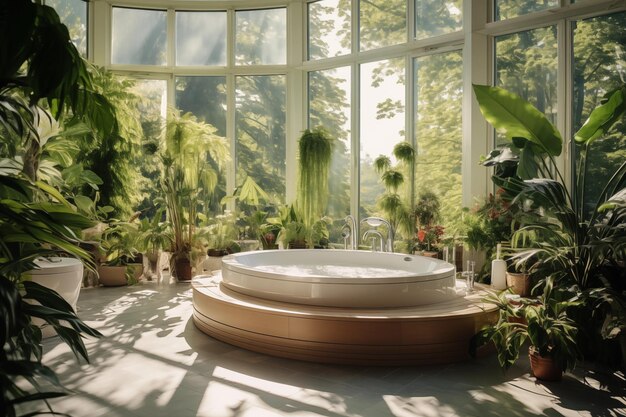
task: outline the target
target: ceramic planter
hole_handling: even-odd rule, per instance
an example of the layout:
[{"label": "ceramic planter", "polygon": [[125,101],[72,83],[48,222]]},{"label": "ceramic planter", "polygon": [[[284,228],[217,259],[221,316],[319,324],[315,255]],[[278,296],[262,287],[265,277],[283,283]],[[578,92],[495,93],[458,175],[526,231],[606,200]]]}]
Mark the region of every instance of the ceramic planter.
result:
[{"label": "ceramic planter", "polygon": [[552,357],[541,357],[532,345],[529,349],[529,358],[533,375],[538,379],[546,381],[561,381],[563,372],[560,366],[556,363]]},{"label": "ceramic planter", "polygon": [[112,266],[102,265],[98,267],[99,282],[104,286],[122,286],[127,285],[126,272],[126,266]]},{"label": "ceramic planter", "polygon": [[527,297],[530,296],[530,278],[529,274],[525,273],[515,273],[507,272],[506,275],[507,286],[512,288],[513,292],[523,297]]}]

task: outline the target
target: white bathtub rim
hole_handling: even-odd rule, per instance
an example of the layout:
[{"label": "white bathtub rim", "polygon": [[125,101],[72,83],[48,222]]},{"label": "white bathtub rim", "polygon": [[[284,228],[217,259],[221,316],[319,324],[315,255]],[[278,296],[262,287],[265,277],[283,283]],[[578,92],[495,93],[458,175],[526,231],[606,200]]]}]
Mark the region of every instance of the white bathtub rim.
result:
[{"label": "white bathtub rim", "polygon": [[[407,283],[435,281],[448,278],[455,275],[455,266],[442,260],[419,256],[399,253],[386,253],[366,251],[308,249],[303,250],[272,250],[253,252],[246,252],[225,256],[222,260],[222,276],[227,283],[230,273],[241,274],[261,278],[282,281],[292,281],[330,284],[349,284],[359,280],[359,285],[383,285],[393,283]],[[257,270],[254,266],[247,265],[237,261],[240,256],[260,256],[264,253],[270,254],[278,252],[288,257],[291,251],[300,255],[307,252],[317,255],[331,253],[335,256],[350,256],[351,252],[359,255],[392,256],[405,258],[410,257],[413,261],[433,262],[442,266],[432,271],[415,272],[407,270],[405,275],[377,277],[347,277],[325,276],[291,276],[283,273]]]}]

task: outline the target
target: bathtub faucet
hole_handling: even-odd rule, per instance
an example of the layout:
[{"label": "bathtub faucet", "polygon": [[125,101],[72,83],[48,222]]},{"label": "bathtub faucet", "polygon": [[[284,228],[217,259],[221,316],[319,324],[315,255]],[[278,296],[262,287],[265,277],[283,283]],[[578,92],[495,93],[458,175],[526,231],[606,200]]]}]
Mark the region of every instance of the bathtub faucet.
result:
[{"label": "bathtub faucet", "polygon": [[358,250],[358,240],[356,226],[356,221],[353,215],[349,215],[345,217],[344,222],[346,223],[342,229],[342,236],[345,240],[345,249],[347,249],[347,239],[350,238],[350,250]]},{"label": "bathtub faucet", "polygon": [[378,231],[374,229],[370,229],[365,232],[363,236],[363,241],[365,241],[369,238],[371,237],[371,248],[372,252],[376,251],[375,246],[375,241],[377,237],[379,240],[379,251],[381,252],[385,252],[385,248],[384,241],[382,234]]},{"label": "bathtub faucet", "polygon": [[395,239],[393,227],[391,225],[388,221],[382,218],[378,217],[369,217],[361,220],[361,224],[365,223],[371,227],[376,228],[380,227],[382,225],[386,226],[387,232],[387,243],[385,249],[386,252],[393,252],[394,239]]}]

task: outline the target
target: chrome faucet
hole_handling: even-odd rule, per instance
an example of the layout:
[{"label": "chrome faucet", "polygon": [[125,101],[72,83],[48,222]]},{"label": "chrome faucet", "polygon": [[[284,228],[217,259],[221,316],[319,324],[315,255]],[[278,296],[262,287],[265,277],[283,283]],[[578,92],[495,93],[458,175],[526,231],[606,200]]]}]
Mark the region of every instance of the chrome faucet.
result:
[{"label": "chrome faucet", "polygon": [[393,227],[391,225],[388,221],[382,218],[378,217],[369,217],[361,220],[361,224],[365,223],[371,227],[375,228],[379,227],[384,224],[387,229],[387,242],[385,251],[389,252],[393,252],[394,239],[395,239]]},{"label": "chrome faucet", "polygon": [[380,243],[379,246],[379,251],[381,252],[385,252],[384,240],[382,234],[378,231],[374,229],[369,229],[364,233],[363,237],[363,241],[366,241],[370,236],[371,238],[371,248],[372,252],[376,251],[375,246],[375,239],[378,238]]},{"label": "chrome faucet", "polygon": [[347,250],[347,239],[350,238],[350,250],[358,250],[358,240],[357,227],[355,218],[351,215],[347,215],[344,220],[345,224],[346,223],[342,229],[342,236],[344,239],[344,245]]}]

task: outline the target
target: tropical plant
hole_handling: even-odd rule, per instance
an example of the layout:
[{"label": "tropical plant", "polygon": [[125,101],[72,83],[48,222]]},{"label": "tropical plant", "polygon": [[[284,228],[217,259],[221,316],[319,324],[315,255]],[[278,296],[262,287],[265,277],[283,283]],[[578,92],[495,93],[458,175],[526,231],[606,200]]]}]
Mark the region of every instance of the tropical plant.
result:
[{"label": "tropical plant", "polygon": [[277,237],[277,241],[282,242],[284,248],[288,248],[290,246],[307,246],[308,242],[307,241],[310,237],[310,228],[307,227],[301,215],[293,204],[291,205],[285,206],[280,209],[280,216],[277,224],[281,225],[280,231]]},{"label": "tropical plant", "polygon": [[391,160],[388,156],[381,155],[375,159],[374,164],[375,169],[381,176],[380,178],[385,187],[386,191],[378,200],[378,204],[394,230],[395,232],[400,225],[407,236],[413,236],[415,232],[414,221],[410,213],[411,201],[406,201],[412,199],[411,190],[406,190],[401,194],[401,188],[405,183],[405,175],[410,175],[414,168],[415,158],[415,149],[407,142],[402,141],[396,144],[393,150],[393,155],[400,163],[393,167]]},{"label": "tropical plant", "polygon": [[614,338],[624,326],[626,306],[622,291],[626,288],[621,280],[626,243],[624,228],[626,221],[626,161],[610,175],[598,199],[590,204],[585,195],[587,160],[594,144],[621,118],[626,109],[626,85],[608,92],[599,107],[592,111],[587,121],[574,136],[575,151],[578,158],[573,187],[570,192],[554,158],[561,153],[562,141],[560,134],[541,112],[516,95],[495,87],[474,86],[479,105],[486,119],[499,131],[507,136],[511,141],[497,158],[490,158],[486,163],[516,163],[515,175],[507,178],[493,176],[494,183],[506,191],[502,196],[511,202],[511,210],[519,226],[512,236],[512,245],[519,250],[512,256],[517,265],[526,265],[531,274],[543,279],[550,277],[561,287],[568,288],[582,300],[583,311],[576,313],[578,325],[584,328],[585,342],[595,338],[594,334]]},{"label": "tropical plant", "polygon": [[319,127],[312,130],[305,130],[299,141],[299,155],[298,188],[297,205],[302,213],[304,222],[308,227],[312,226],[313,222],[324,214],[328,201],[328,183],[333,146],[333,140],[326,131]]},{"label": "tropical plant", "polygon": [[[69,254],[82,260],[88,268],[94,268],[90,255],[78,246],[80,230],[92,225],[91,220],[76,212],[68,202],[53,188],[43,183],[34,183],[3,168],[0,172],[0,228],[3,232],[0,238],[0,307],[2,311],[0,325],[0,343],[2,347],[0,354],[0,383],[2,398],[0,402],[0,415],[15,416],[15,406],[24,402],[39,401],[67,395],[67,391],[62,387],[53,370],[42,363],[41,330],[30,322],[33,316],[47,322],[71,349],[75,355],[88,361],[88,354],[81,338],[85,335],[100,337],[100,333],[84,324],[76,315],[71,306],[53,290],[33,282],[23,281],[23,272],[37,268],[33,261],[42,256]],[[42,380],[52,384],[57,389],[50,391]],[[17,383],[21,376],[31,387]],[[38,201],[33,202],[36,194]]]},{"label": "tropical plant", "polygon": [[[113,111],[105,97],[92,91],[90,77],[84,62],[69,38],[68,31],[52,8],[30,0],[0,2],[0,138],[2,159],[0,163],[0,296],[0,388],[1,392],[0,415],[15,416],[15,406],[30,401],[41,401],[67,395],[53,371],[42,363],[41,330],[31,323],[31,317],[39,318],[51,326],[77,357],[88,359],[87,351],[81,338],[85,335],[99,337],[100,333],[84,324],[76,315],[71,306],[54,291],[32,282],[23,281],[23,272],[36,268],[34,260],[41,256],[69,254],[82,260],[89,269],[95,268],[89,254],[79,247],[81,230],[92,225],[91,220],[78,213],[58,189],[40,179],[55,181],[43,175],[37,180],[42,152],[40,141],[51,137],[38,137],[38,130],[49,116],[40,110],[47,105],[55,119],[60,119],[69,109],[74,115],[84,116],[101,130],[110,129],[114,120]],[[16,165],[13,158],[19,149],[26,164]]]},{"label": "tropical plant", "polygon": [[146,217],[141,219],[138,225],[138,236],[137,249],[141,252],[145,252],[151,254],[157,254],[159,251],[170,248],[172,240],[171,232],[168,223],[162,221],[164,212],[164,208],[159,208],[152,219]]},{"label": "tropical plant", "polygon": [[537,298],[530,299],[522,298],[514,304],[507,296],[507,292],[491,293],[486,297],[485,302],[493,304],[498,307],[499,317],[497,322],[482,329],[474,336],[471,342],[470,352],[475,356],[477,348],[492,342],[497,351],[500,366],[506,370],[512,366],[519,358],[520,350],[528,340],[531,346],[531,351],[536,351],[541,357],[553,359],[563,371],[574,367],[581,354],[578,348],[576,337],[578,331],[576,324],[568,315],[568,309],[576,308],[581,302],[571,298],[571,293],[554,287],[554,281],[551,277],[544,281],[543,293]]},{"label": "tropical plant", "polygon": [[430,251],[434,250],[438,251],[438,247],[441,242],[444,232],[444,227],[436,223],[441,219],[440,209],[441,204],[437,195],[431,191],[428,190],[420,192],[413,213],[416,231],[414,249]]},{"label": "tropical plant", "polygon": [[236,247],[236,241],[238,237],[238,231],[236,225],[236,218],[234,214],[227,211],[225,214],[216,216],[213,223],[208,228],[208,243],[209,251],[223,255],[223,254],[237,252]]},{"label": "tropical plant", "polygon": [[167,209],[167,217],[172,229],[173,241],[171,249],[172,255],[172,270],[178,260],[189,260],[195,234],[195,230],[198,219],[198,207],[202,208],[211,195],[217,184],[217,173],[209,162],[209,158],[222,167],[229,157],[228,148],[225,138],[215,135],[216,129],[210,125],[199,121],[190,113],[182,115],[176,110],[170,110],[166,125],[165,140],[165,145],[162,156],[163,170],[161,182]]}]

